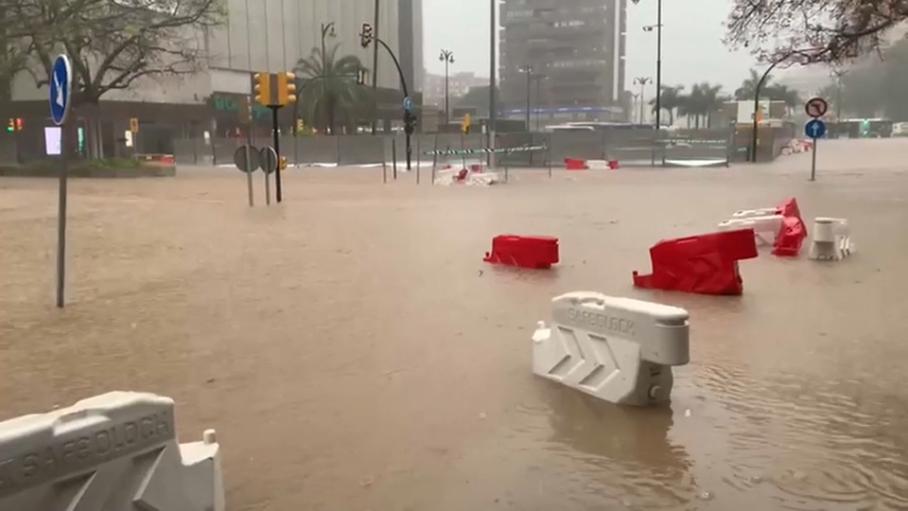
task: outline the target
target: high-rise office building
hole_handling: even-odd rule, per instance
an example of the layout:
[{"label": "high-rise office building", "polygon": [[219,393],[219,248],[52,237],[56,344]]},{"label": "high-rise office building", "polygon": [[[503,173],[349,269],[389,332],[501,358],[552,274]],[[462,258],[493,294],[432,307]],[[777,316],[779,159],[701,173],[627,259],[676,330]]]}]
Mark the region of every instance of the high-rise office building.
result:
[{"label": "high-rise office building", "polygon": [[526,100],[529,89],[532,113],[548,121],[585,120],[624,120],[623,93],[625,86],[625,40],[627,0],[504,0],[501,13],[500,58],[501,88],[506,117],[520,118],[526,114]]}]

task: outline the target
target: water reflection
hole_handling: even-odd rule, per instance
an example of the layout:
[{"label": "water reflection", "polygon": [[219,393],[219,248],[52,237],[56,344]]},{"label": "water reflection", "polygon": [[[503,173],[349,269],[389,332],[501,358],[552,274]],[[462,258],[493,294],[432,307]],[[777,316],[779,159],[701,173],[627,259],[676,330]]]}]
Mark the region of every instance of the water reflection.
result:
[{"label": "water reflection", "polygon": [[613,405],[546,380],[538,380],[534,386],[547,406],[548,421],[552,430],[549,448],[572,461],[575,469],[584,471],[590,480],[609,489],[611,494],[624,505],[644,509],[675,509],[695,499],[696,489],[691,472],[692,462],[683,446],[677,445],[670,440],[669,433],[673,425],[673,411],[668,407],[636,408]]},{"label": "water reflection", "polygon": [[[714,423],[715,433],[728,438],[728,462],[734,468],[724,482],[740,491],[747,491],[764,479],[780,490],[772,497],[777,504],[792,509],[908,509],[908,432],[904,427],[905,402],[862,381],[810,379],[798,374],[780,373],[770,378],[756,378],[746,371],[707,365],[699,383],[715,397],[716,403],[729,415]],[[756,477],[745,475],[756,467],[764,467],[765,472]]]}]

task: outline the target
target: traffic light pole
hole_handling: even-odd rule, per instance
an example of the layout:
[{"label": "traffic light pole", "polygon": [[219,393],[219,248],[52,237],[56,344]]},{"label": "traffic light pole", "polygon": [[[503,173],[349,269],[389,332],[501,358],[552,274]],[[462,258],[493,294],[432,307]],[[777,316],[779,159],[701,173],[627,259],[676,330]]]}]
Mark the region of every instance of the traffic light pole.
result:
[{"label": "traffic light pole", "polygon": [[[405,98],[409,97],[408,87],[398,59],[389,46],[379,38],[372,35],[370,39],[375,41],[385,48],[391,57],[398,71],[404,96]],[[404,116],[406,140],[406,157],[407,171],[411,170],[412,151],[411,148],[411,137],[413,128],[410,122],[410,116],[412,113],[405,111]]]},{"label": "traffic light pole", "polygon": [[281,107],[279,106],[270,106],[272,113],[272,118],[273,140],[275,152],[277,156],[277,165],[275,171],[276,195],[276,200],[278,203],[282,202],[281,164],[281,157],[279,139],[279,134],[278,111]]}]

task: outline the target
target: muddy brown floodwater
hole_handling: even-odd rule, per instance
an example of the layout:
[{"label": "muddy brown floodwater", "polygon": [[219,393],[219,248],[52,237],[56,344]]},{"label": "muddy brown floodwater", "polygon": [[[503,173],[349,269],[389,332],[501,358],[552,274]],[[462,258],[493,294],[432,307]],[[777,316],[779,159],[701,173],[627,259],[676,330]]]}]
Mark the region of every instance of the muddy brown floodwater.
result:
[{"label": "muddy brown floodwater", "polygon": [[[908,508],[908,373],[908,140],[828,142],[821,147],[819,182],[807,183],[808,155],[789,156],[772,165],[713,170],[627,170],[606,174],[516,172],[513,184],[485,189],[416,186],[411,176],[383,187],[377,170],[302,170],[287,177],[283,206],[247,208],[243,175],[228,169],[183,169],[176,179],[71,181],[69,306],[60,313],[53,305],[56,187],[54,180],[0,179],[0,419],[50,408],[113,389],[149,391],[175,397],[181,440],[197,439],[205,427],[217,428],[223,448],[229,510],[656,510],[892,510]],[[661,409],[632,409],[599,402],[531,375],[531,334],[537,320],[547,318],[552,296],[581,288],[686,307],[692,315],[691,364],[676,369],[672,403]],[[766,253],[742,264],[746,293],[741,297],[712,297],[634,290],[631,271],[649,269],[647,250],[656,240],[707,231],[736,209],[771,206],[796,195],[806,216],[847,216],[860,252],[838,265],[776,258]],[[559,235],[563,263],[552,271],[519,271],[481,263],[493,235],[510,232]]]}]

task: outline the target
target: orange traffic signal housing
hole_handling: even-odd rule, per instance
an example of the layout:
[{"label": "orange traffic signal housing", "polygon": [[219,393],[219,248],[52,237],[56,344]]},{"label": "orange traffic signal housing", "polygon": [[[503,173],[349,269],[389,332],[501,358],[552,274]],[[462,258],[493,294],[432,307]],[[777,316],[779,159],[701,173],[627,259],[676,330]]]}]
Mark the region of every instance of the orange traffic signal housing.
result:
[{"label": "orange traffic signal housing", "polygon": [[282,72],[277,74],[278,100],[278,105],[283,106],[296,102],[297,100],[296,91],[295,74],[291,72]]}]

